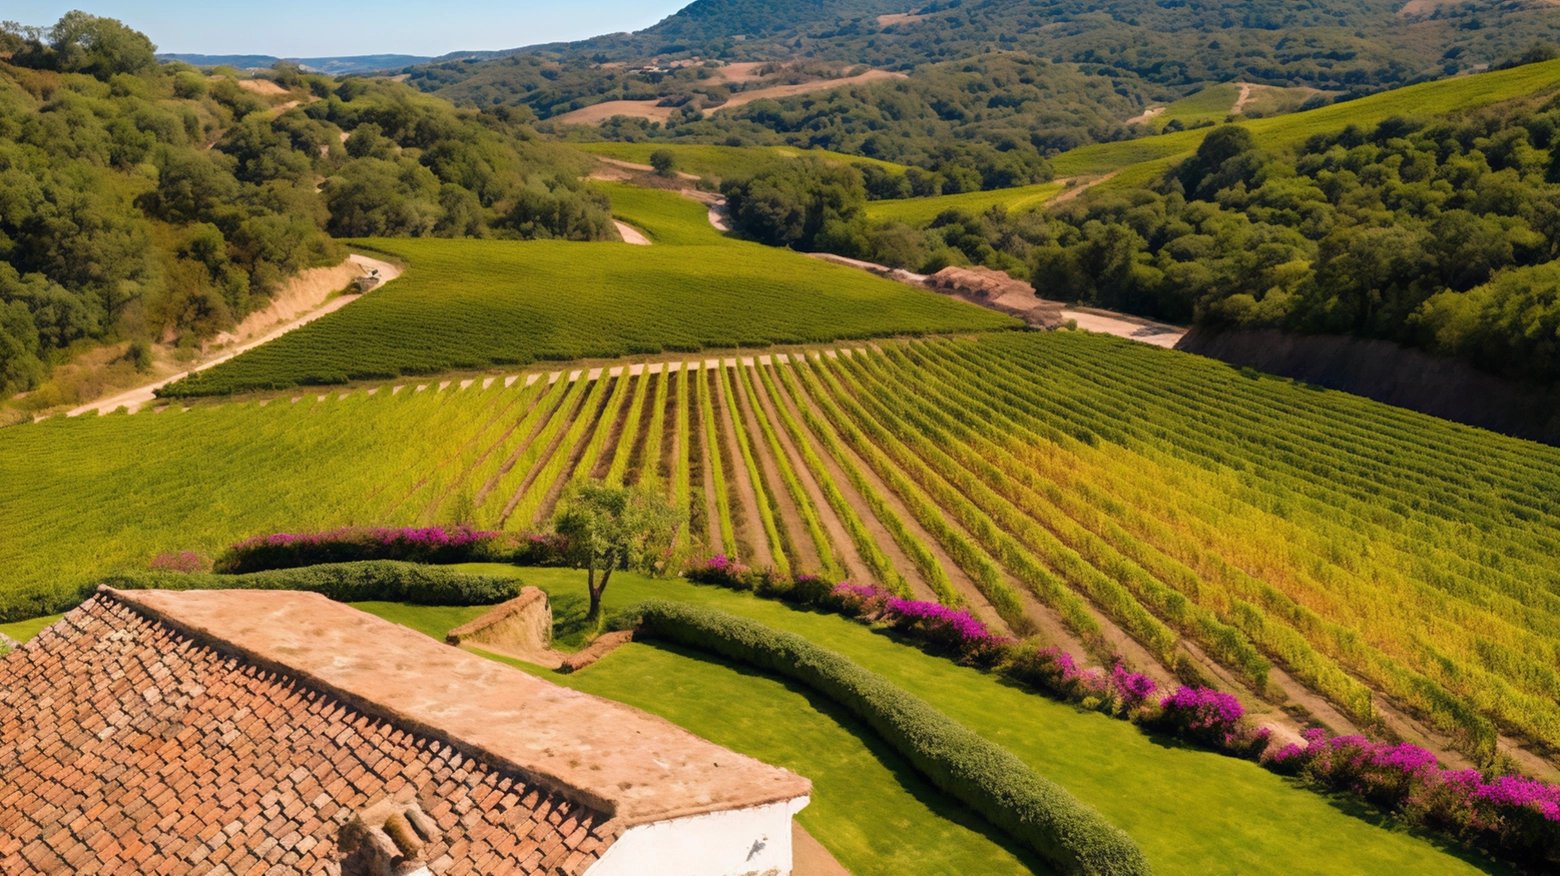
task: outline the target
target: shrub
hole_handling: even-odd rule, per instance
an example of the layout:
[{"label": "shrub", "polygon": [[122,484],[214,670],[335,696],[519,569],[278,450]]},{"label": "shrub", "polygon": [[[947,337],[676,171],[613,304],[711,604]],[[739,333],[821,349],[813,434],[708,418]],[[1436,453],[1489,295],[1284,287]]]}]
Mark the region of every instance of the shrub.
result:
[{"label": "shrub", "polygon": [[1007,656],[1007,649],[1015,640],[993,634],[985,624],[963,609],[953,609],[938,603],[894,598],[887,600],[884,616],[895,629],[934,647],[978,665],[991,666]]},{"label": "shrub", "polygon": [[685,571],[685,578],[700,583],[712,584],[740,591],[750,591],[755,589],[757,579],[752,569],[722,554],[712,557],[704,563],[693,567]]},{"label": "shrub", "polygon": [[507,560],[517,565],[554,567],[568,565],[570,560],[570,543],[567,537],[554,533],[533,533],[521,536]]},{"label": "shrub", "polygon": [[166,553],[160,554],[149,563],[149,568],[154,571],[165,572],[188,573],[211,571],[212,562],[199,554],[187,550],[175,553]]},{"label": "shrub", "polygon": [[1080,669],[1070,654],[1054,646],[1038,649],[1019,649],[1003,672],[1010,677],[1064,699],[1110,714],[1131,719],[1141,715],[1157,688],[1157,684],[1148,676],[1128,670],[1124,664],[1117,662],[1110,673]]},{"label": "shrub", "polygon": [[654,599],[630,610],[642,618],[641,632],[689,646],[698,647],[800,681],[828,696],[873,728],[932,782],[1032,848],[1064,873],[1099,874],[1145,874],[1152,871],[1139,848],[1125,833],[1058,786],[1034,772],[1017,757],[935,710],[931,705],[838,654],[821,648],[799,636],[717,611]]},{"label": "shrub", "polygon": [[874,585],[859,585],[848,582],[842,582],[833,588],[821,602],[831,608],[850,617],[871,620],[879,618],[886,610],[888,601],[897,595],[892,592]]},{"label": "shrub", "polygon": [[1235,696],[1209,688],[1183,686],[1160,702],[1162,712],[1154,721],[1156,726],[1177,736],[1240,756],[1255,758],[1265,750],[1270,734],[1266,728],[1254,730],[1244,720],[1244,708]]},{"label": "shrub", "polygon": [[213,590],[232,589],[291,590],[317,592],[339,602],[383,601],[450,606],[494,604],[518,596],[521,584],[516,578],[465,574],[444,569],[394,561],[366,561],[236,574],[147,572],[111,576],[101,582],[117,589]]},{"label": "shrub", "polygon": [[253,537],[230,547],[216,561],[215,572],[231,574],[339,563],[381,560],[443,564],[508,560],[514,550],[503,534],[472,530],[464,526],[449,528],[434,526],[423,528],[379,528],[345,527],[318,533],[297,534],[283,533]]},{"label": "shrub", "polygon": [[1298,776],[1327,789],[1352,793],[1400,813],[1410,822],[1448,833],[1470,844],[1482,846],[1526,864],[1542,866],[1560,862],[1560,787],[1517,776],[1501,776],[1487,781],[1478,770],[1442,770],[1432,752],[1412,745],[1373,741],[1356,735],[1327,738],[1323,730],[1306,731],[1304,745],[1286,745],[1266,760],[1269,768],[1282,774]]}]

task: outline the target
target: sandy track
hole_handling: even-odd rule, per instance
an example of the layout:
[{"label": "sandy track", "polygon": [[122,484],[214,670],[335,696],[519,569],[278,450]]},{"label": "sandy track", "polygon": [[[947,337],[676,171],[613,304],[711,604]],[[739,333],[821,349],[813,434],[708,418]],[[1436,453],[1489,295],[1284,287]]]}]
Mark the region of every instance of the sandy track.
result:
[{"label": "sandy track", "polygon": [[1249,83],[1238,83],[1240,88],[1239,94],[1230,111],[1232,115],[1237,115],[1242,114],[1245,106],[1251,99],[1253,95],[1254,89],[1253,85]]},{"label": "sandy track", "polygon": [[632,226],[620,221],[614,220],[614,223],[624,243],[632,245],[637,245],[646,246],[651,245],[651,241],[641,232]]},{"label": "sandy track", "polygon": [[1080,329],[1098,333],[1108,334],[1166,348],[1173,348],[1187,332],[1187,329],[1123,314],[1091,308],[1063,309],[1062,318],[1075,320]]},{"label": "sandy track", "polygon": [[[185,372],[78,407],[68,412],[68,416],[74,417],[92,411],[107,414],[123,406],[132,412],[156,398],[156,390],[185,377],[219,365],[239,355],[342,308],[362,296],[355,294],[345,294],[332,299],[256,339],[245,342]],[[387,283],[401,275],[401,268],[387,262],[354,253],[349,260],[360,268],[363,275],[372,270],[378,270],[383,282]]]},{"label": "sandy track", "polygon": [[1133,125],[1143,123],[1151,120],[1164,112],[1168,108],[1163,106],[1151,107],[1138,115],[1125,120],[1124,125]]}]

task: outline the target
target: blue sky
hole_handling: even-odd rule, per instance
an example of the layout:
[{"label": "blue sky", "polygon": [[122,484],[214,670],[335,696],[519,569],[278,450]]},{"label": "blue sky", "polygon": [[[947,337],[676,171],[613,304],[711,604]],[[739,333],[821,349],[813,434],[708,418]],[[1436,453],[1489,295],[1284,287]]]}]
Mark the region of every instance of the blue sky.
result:
[{"label": "blue sky", "polygon": [[266,54],[285,57],[312,57],[380,53],[398,53],[434,56],[458,50],[500,49],[644,28],[687,4],[690,0],[444,0],[253,0],[246,2],[198,0],[5,0],[0,17],[30,25],[48,25],[72,8],[118,19],[150,36],[161,51],[215,54]]}]

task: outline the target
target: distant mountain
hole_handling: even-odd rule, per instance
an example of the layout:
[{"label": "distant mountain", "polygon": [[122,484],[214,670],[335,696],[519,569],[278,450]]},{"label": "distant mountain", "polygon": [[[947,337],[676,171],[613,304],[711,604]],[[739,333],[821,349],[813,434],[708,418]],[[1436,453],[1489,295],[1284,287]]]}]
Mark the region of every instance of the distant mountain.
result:
[{"label": "distant mountain", "polygon": [[[201,67],[229,66],[240,69],[267,68],[281,60],[293,61],[309,71],[337,75],[399,69],[436,60],[432,57],[396,54],[382,54],[351,56],[304,58],[282,58],[266,55],[215,55],[180,53],[162,53],[157,56],[163,62],[178,61]],[[479,55],[488,53],[472,53]]]}]

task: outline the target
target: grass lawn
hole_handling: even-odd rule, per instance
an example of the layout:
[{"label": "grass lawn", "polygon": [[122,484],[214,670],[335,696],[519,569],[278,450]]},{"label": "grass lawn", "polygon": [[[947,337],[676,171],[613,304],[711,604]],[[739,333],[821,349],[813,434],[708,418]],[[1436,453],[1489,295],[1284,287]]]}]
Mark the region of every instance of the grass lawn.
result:
[{"label": "grass lawn", "polygon": [[[923,653],[850,621],[716,588],[618,573],[605,596],[609,609],[655,595],[715,607],[804,635],[891,679],[1012,752],[1123,827],[1138,841],[1160,874],[1347,874],[1370,873],[1459,874],[1506,872],[1477,858],[1468,859],[1354,804],[1304,790],[1252,763],[1203,752],[1143,733],[1131,725],[1018,690],[993,677]],[[936,801],[898,799],[892,807],[870,805],[881,793],[843,768],[837,749],[816,742],[814,722],[828,720],[849,732],[852,725],[803,692],[688,651],[637,643],[575,676],[551,676],[560,683],[637,705],[729,747],[799,771],[817,782],[815,801],[802,823],[857,873],[999,873],[1019,864],[1012,851],[968,829],[958,836],[990,857],[975,867],[955,865],[952,851],[911,855],[915,864],[874,868],[868,843],[881,836],[918,846],[926,828],[920,822]],[[515,574],[551,593],[561,644],[577,647],[584,610],[583,572],[470,565],[466,570]],[[895,773],[893,761],[878,758],[881,769]],[[421,609],[397,608],[404,615]]]},{"label": "grass lawn", "polygon": [[19,642],[25,643],[45,627],[60,619],[63,615],[56,614],[48,616],[4,624],[0,624],[0,632]]}]

